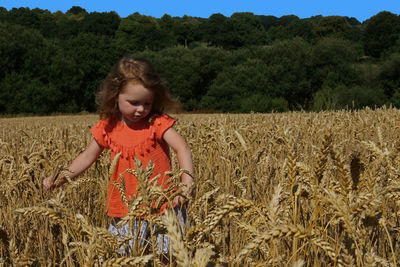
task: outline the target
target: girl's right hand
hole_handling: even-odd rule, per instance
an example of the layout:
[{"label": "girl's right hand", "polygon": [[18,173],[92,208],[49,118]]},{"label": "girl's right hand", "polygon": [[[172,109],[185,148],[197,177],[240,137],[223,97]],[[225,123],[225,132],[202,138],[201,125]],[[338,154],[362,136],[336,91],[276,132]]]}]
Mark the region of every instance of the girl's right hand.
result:
[{"label": "girl's right hand", "polygon": [[53,176],[50,176],[46,178],[43,181],[43,185],[45,188],[45,189],[49,190],[53,189],[54,185],[54,180]]}]

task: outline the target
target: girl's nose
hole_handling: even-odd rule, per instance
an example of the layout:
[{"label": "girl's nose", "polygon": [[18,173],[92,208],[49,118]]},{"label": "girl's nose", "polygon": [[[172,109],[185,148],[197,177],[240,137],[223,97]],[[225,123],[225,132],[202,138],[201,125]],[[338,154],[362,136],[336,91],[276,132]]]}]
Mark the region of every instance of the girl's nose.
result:
[{"label": "girl's nose", "polygon": [[143,105],[139,105],[137,108],[137,111],[142,112],[144,110],[144,106]]}]

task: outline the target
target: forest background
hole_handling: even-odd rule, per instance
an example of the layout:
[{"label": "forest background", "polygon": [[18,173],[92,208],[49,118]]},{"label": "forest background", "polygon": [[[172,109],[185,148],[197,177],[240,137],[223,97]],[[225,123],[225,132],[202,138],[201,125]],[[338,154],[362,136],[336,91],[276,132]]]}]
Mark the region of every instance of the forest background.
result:
[{"label": "forest background", "polygon": [[204,112],[281,112],[291,110],[317,111],[390,105],[400,107],[400,16],[384,10],[361,23],[353,17],[333,16],[316,16],[301,19],[293,14],[279,17],[249,13],[235,13],[228,17],[218,13],[205,18],[187,16],[173,17],[166,14],[160,18],[134,13],[122,19],[116,12],[89,12],[78,6],[74,6],[65,13],[39,9],[19,8],[7,9],[0,6],[0,114],[38,114],[92,112],[96,111],[95,95],[101,82],[118,59],[125,54],[147,57],[166,81],[173,95],[178,97],[185,111]]}]

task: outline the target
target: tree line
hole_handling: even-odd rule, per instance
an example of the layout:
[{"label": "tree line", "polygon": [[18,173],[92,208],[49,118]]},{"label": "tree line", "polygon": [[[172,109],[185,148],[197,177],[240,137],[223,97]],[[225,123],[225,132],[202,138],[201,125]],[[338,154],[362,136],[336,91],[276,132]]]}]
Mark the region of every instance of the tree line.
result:
[{"label": "tree line", "polygon": [[173,95],[177,96],[186,111],[258,112],[298,110],[323,110],[370,107],[386,105],[400,106],[400,16],[384,10],[363,22],[351,17],[333,16],[317,16],[301,19],[293,15],[279,17],[241,13],[235,13],[229,17],[216,13],[207,18],[201,18],[188,16],[172,17],[166,14],[161,19],[135,13],[122,19],[116,12],[89,12],[75,5],[65,13],[38,9],[20,8],[6,9],[0,6],[0,114],[30,113],[35,114],[90,112],[96,111],[95,95],[101,82],[114,64],[124,54],[146,57],[152,62],[159,73],[166,80]]}]

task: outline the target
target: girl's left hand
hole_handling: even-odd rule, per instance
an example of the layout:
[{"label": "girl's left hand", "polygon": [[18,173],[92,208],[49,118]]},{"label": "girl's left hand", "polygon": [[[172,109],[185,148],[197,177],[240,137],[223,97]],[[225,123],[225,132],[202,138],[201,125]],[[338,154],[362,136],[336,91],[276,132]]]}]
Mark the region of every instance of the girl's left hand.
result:
[{"label": "girl's left hand", "polygon": [[179,195],[175,197],[173,202],[174,206],[181,207],[187,205],[188,201],[188,198],[186,198],[182,196]]},{"label": "girl's left hand", "polygon": [[45,189],[49,191],[53,189],[54,187],[54,177],[52,176],[48,176],[50,177],[46,177],[42,182]]}]

